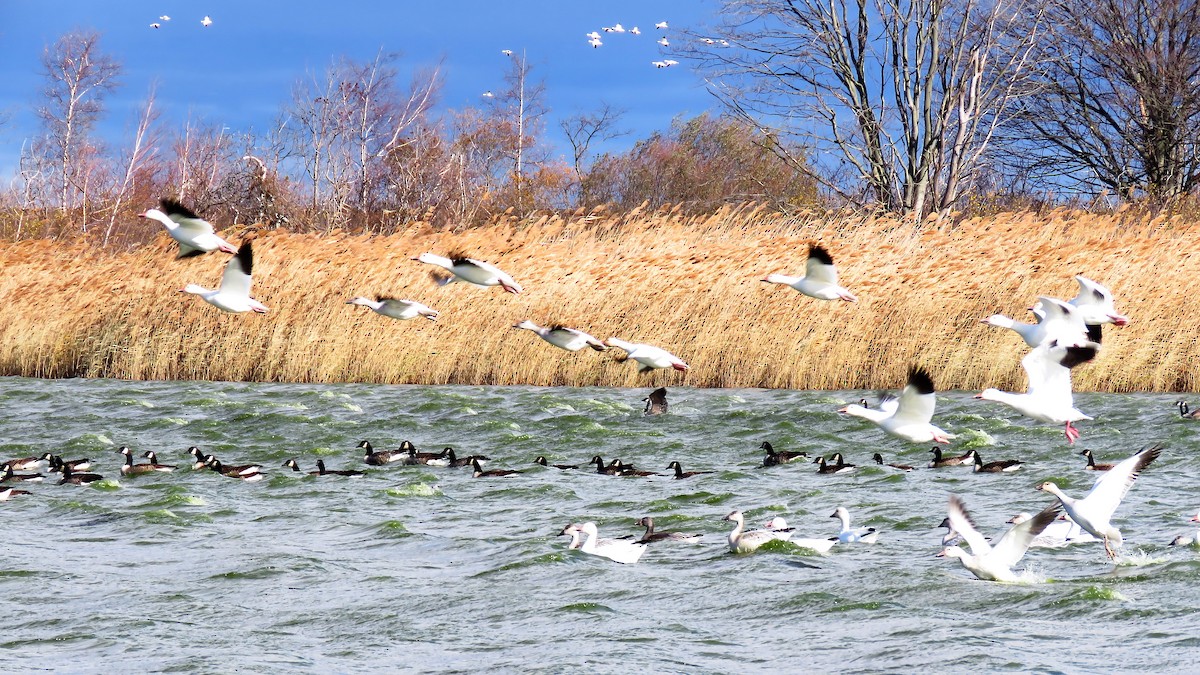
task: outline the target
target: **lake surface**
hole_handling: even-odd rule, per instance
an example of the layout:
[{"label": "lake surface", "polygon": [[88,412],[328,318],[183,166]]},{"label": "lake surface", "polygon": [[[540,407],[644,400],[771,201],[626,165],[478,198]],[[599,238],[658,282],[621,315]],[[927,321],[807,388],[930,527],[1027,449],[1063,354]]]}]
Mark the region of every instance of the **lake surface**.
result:
[{"label": "lake surface", "polygon": [[[0,568],[2,658],[6,671],[143,672],[649,671],[654,672],[909,672],[926,671],[1193,672],[1200,642],[1200,552],[1166,544],[1197,527],[1200,422],[1180,420],[1171,395],[1077,395],[1077,406],[1097,419],[1079,424],[1083,439],[1068,447],[1060,429],[1025,420],[1001,405],[971,399],[972,392],[941,392],[934,422],[959,436],[954,448],[978,447],[985,460],[1020,458],[1028,463],[1014,475],[976,475],[962,468],[929,470],[929,449],[888,437],[865,421],[839,416],[837,408],[870,392],[670,389],[668,415],[644,418],[641,400],[651,389],[174,383],[1,378],[0,451],[7,459],[53,451],[71,459],[87,456],[108,480],[93,486],[32,485],[33,494],[2,503],[8,541]],[[998,536],[1016,511],[1036,512],[1052,501],[1033,486],[1048,478],[1081,497],[1094,480],[1078,450],[1091,447],[1100,462],[1118,460],[1155,441],[1168,447],[1134,486],[1114,519],[1127,539],[1119,564],[1109,562],[1101,544],[1031,550],[1021,564],[1046,582],[1014,585],[978,581],[955,561],[937,558],[948,494],[959,494],[984,533]],[[836,534],[838,505],[882,533],[878,544],[838,546],[823,556],[786,544],[744,556],[727,553],[725,514],[741,508],[753,526],[781,514],[806,538]],[[569,522],[596,521],[603,537],[641,532],[634,520],[649,514],[660,528],[704,533],[700,544],[655,543],[635,566],[567,550],[559,531]],[[357,443],[366,438],[381,450],[411,439],[419,449],[487,454],[490,467],[523,469],[517,477],[472,479],[470,469],[364,465]],[[841,454],[862,468],[852,475],[818,475],[810,462],[762,468],[764,439],[779,449]],[[662,477],[624,478],[533,466],[539,453],[555,462],[585,465],[595,453],[662,473]],[[268,479],[252,484],[189,468],[192,444],[230,464],[263,463]],[[176,473],[120,478],[121,444],[181,467]],[[332,468],[368,469],[366,478],[310,477],[280,467],[293,456],[307,472],[320,457]],[[663,468],[672,460],[714,474],[676,481]],[[876,450],[890,461],[921,466],[911,473],[870,465]]]}]

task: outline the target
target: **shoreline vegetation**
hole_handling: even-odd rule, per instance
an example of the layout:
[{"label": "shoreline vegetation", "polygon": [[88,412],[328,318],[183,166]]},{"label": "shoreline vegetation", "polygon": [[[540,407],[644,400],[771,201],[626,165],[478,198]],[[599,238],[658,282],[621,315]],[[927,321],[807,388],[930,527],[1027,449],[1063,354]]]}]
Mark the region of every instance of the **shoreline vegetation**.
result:
[{"label": "shoreline vegetation", "polygon": [[[228,315],[177,291],[188,283],[217,285],[228,256],[219,253],[175,261],[176,246],[164,235],[129,252],[109,253],[87,243],[35,240],[6,244],[0,252],[0,375],[168,380],[185,379],[277,382],[657,387],[662,386],[863,389],[899,389],[911,364],[929,368],[938,390],[997,388],[1024,392],[1025,380],[1019,361],[1027,348],[1015,333],[978,322],[995,312],[1030,322],[1026,309],[1042,294],[1070,300],[1079,290],[1072,275],[1083,274],[1111,288],[1130,325],[1106,328],[1101,356],[1072,373],[1077,392],[1196,391],[1200,300],[1191,280],[1200,279],[1199,223],[1182,218],[1121,212],[1105,216],[1067,208],[1043,213],[1004,213],[959,221],[840,215],[786,215],[744,204],[697,216],[666,210],[608,215],[601,211],[523,220],[502,217],[485,226],[451,233],[417,222],[390,235],[316,234],[234,227],[220,233],[232,242],[255,236],[254,296],[271,308],[268,315]],[[686,360],[691,370],[637,375],[635,364],[616,361],[621,351],[567,353],[511,326],[524,319],[575,326],[602,339],[613,337],[659,345]],[[410,259],[428,250],[443,255],[453,249],[495,264],[511,274],[526,290],[520,295],[460,284],[436,287],[428,266]],[[818,301],[761,280],[768,273],[802,274],[808,242],[819,242],[833,254],[842,284],[859,297],[858,303]],[[437,321],[395,321],[345,302],[355,296],[381,294],[423,302],[442,313]]]}]

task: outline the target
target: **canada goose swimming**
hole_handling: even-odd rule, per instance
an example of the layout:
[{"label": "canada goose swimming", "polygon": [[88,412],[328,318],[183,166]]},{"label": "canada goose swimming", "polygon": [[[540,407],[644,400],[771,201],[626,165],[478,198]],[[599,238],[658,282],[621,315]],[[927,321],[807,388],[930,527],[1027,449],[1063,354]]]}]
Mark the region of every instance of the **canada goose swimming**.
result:
[{"label": "canada goose swimming", "polygon": [[408,451],[375,451],[370,442],[364,439],[356,448],[364,450],[364,460],[365,464],[380,466],[399,461],[404,461],[408,456]]},{"label": "canada goose swimming", "polygon": [[59,485],[68,484],[82,485],[103,480],[102,475],[91,473],[76,473],[68,466],[62,466],[62,477],[58,483]]},{"label": "canada goose swimming", "polygon": [[772,466],[797,460],[807,460],[809,456],[806,452],[775,451],[770,442],[764,441],[759,447],[767,452],[763,462],[763,467]]},{"label": "canada goose swimming", "polygon": [[167,468],[158,468],[153,464],[134,464],[131,450],[126,446],[122,446],[117,452],[123,455],[124,461],[120,471],[123,476],[130,476],[158,472],[169,472],[173,469]]},{"label": "canada goose swimming", "polygon": [[683,479],[703,474],[708,474],[715,473],[712,471],[692,471],[684,472],[679,461],[673,461],[665,468],[674,470],[673,479]]},{"label": "canada goose swimming", "polygon": [[[887,466],[904,471],[910,471],[914,470],[914,466],[909,465],[888,463]],[[879,453],[874,453],[873,458],[876,463],[880,465],[884,465],[883,456]]]},{"label": "canada goose swimming", "polygon": [[977,450],[972,450],[974,457],[973,472],[994,473],[1016,472],[1024,463],[1019,460],[1003,460],[986,463],[984,463]]},{"label": "canada goose swimming", "polygon": [[518,470],[497,469],[484,471],[477,460],[472,460],[473,478],[488,477],[503,477],[523,473]]},{"label": "canada goose swimming", "polygon": [[153,451],[145,451],[142,456],[147,459],[149,464],[156,467],[160,471],[173,471],[178,467],[175,465],[169,465],[159,464],[157,460],[157,454]]},{"label": "canada goose swimming", "polygon": [[[283,463],[282,467],[289,468],[294,472],[302,472],[302,470],[299,466],[297,461],[295,458],[291,458]],[[320,475],[321,471],[310,471],[306,474],[312,476]]]},{"label": "canada goose swimming", "polygon": [[615,466],[611,465],[605,466],[602,459],[599,455],[595,455],[590,461],[589,464],[595,464],[597,473],[608,475],[618,475],[622,472],[620,466]]},{"label": "canada goose swimming", "polygon": [[193,458],[192,470],[198,470],[208,468],[208,461],[211,455],[204,455],[197,446],[190,446],[187,451]]},{"label": "canada goose swimming", "polygon": [[639,477],[654,476],[661,475],[650,471],[637,470],[634,465],[625,463],[619,459],[613,459],[609,466],[618,470],[620,476],[635,476]]},{"label": "canada goose swimming", "polygon": [[824,456],[819,456],[812,462],[818,465],[818,474],[828,474],[849,473],[856,470],[856,465],[843,463],[840,453],[835,453],[828,461]]},{"label": "canada goose swimming", "polygon": [[944,457],[941,447],[934,446],[929,451],[934,454],[933,460],[927,465],[931,468],[942,468],[952,466],[960,466],[972,461],[975,454],[973,450],[968,451],[962,455],[951,457]]},{"label": "canada goose swimming", "polygon": [[552,464],[548,464],[545,457],[540,455],[535,458],[534,463],[545,467],[550,466],[562,470],[578,469],[578,465]]},{"label": "canada goose swimming", "polygon": [[651,416],[664,414],[668,412],[669,405],[666,398],[667,390],[663,386],[653,391],[643,400],[646,404],[643,411],[644,415]]},{"label": "canada goose swimming", "polygon": [[64,464],[69,466],[75,471],[87,471],[90,467],[90,459],[84,458],[64,461],[61,456],[50,453],[45,453],[42,457],[47,463],[49,472],[61,472],[61,468]]},{"label": "canada goose swimming", "polygon": [[1175,404],[1179,409],[1181,417],[1185,419],[1200,419],[1200,409],[1194,410],[1190,410],[1187,402],[1181,399],[1175,402]]},{"label": "canada goose swimming", "polygon": [[214,457],[210,457],[208,464],[210,469],[224,476],[242,480],[248,482],[254,482],[263,479],[263,474],[258,470],[262,467],[258,465],[246,465],[226,467],[218,460]]},{"label": "canada goose swimming", "polygon": [[8,460],[7,464],[15,471],[35,470],[40,468],[41,462],[48,461],[52,457],[51,453],[46,453],[39,457],[34,457],[16,458]]},{"label": "canada goose swimming", "polygon": [[406,464],[422,464],[432,466],[448,466],[450,462],[448,455],[448,450],[444,450],[439,453],[418,452],[414,445],[411,441],[405,440],[401,444],[397,452],[407,452],[408,457],[403,460]]},{"label": "canada goose swimming", "polygon": [[0,489],[0,502],[9,501],[13,496],[28,495],[32,493],[28,491],[16,489],[9,486],[8,488]]},{"label": "canada goose swimming", "polygon": [[1086,457],[1088,462],[1084,470],[1101,471],[1108,471],[1114,468],[1116,465],[1112,463],[1106,463],[1096,464],[1091,449],[1085,449],[1079,454]]},{"label": "canada goose swimming", "polygon": [[469,466],[472,460],[484,461],[488,461],[491,459],[484,455],[471,455],[464,457],[457,457],[453,448],[449,446],[443,449],[448,458],[450,467],[458,467]]},{"label": "canada goose swimming", "polygon": [[14,481],[27,482],[41,482],[45,477],[41,474],[15,474],[10,464],[4,464],[2,474],[0,474],[0,482]]},{"label": "canada goose swimming", "polygon": [[318,471],[318,475],[333,475],[355,477],[365,475],[364,472],[355,470],[331,470],[327,469],[323,460],[324,459],[317,459],[316,464]]}]

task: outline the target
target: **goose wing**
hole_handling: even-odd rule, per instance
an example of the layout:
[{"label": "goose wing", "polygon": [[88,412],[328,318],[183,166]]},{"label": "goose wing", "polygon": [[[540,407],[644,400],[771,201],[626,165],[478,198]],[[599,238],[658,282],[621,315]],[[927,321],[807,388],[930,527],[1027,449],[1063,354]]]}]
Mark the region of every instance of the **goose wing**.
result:
[{"label": "goose wing", "polygon": [[1057,501],[1031,518],[1015,525],[1003,534],[992,550],[992,556],[995,562],[1009,568],[1016,564],[1025,554],[1031,543],[1050,524],[1057,518],[1061,506]]},{"label": "goose wing", "polygon": [[974,555],[979,556],[985,555],[993,549],[985,537],[980,533],[965,509],[965,505],[957,495],[951,495],[948,508],[949,527],[968,543]]},{"label": "goose wing", "polygon": [[1070,405],[1073,397],[1070,372],[1071,368],[1094,359],[1098,351],[1098,346],[1091,344],[1083,346],[1061,346],[1052,341],[1038,346],[1022,359],[1021,364],[1028,377],[1028,393],[1033,397],[1064,402]]},{"label": "goose wing", "polygon": [[1044,329],[1043,343],[1054,341],[1063,346],[1083,346],[1092,342],[1089,336],[1087,326],[1079,310],[1075,306],[1058,299],[1039,295],[1040,306],[1046,317],[1041,323]]},{"label": "goose wing", "polygon": [[1121,462],[1098,478],[1090,492],[1076,504],[1076,508],[1085,510],[1089,513],[1097,514],[1105,518],[1110,518],[1140,473],[1160,455],[1164,445],[1156,444],[1143,449]]},{"label": "goose wing", "polygon": [[244,297],[249,297],[251,285],[251,276],[253,263],[252,242],[248,241],[241,245],[237,253],[227,264],[223,274],[220,289],[222,293]]},{"label": "goose wing", "polygon": [[214,229],[212,225],[200,217],[191,210],[176,201],[170,200],[161,200],[161,210],[178,226],[181,235],[192,238],[207,234],[214,234]]},{"label": "goose wing", "polygon": [[898,424],[930,424],[935,408],[936,402],[932,380],[927,371],[919,368],[912,368],[909,373],[908,381],[900,395],[898,404],[892,418]]},{"label": "goose wing", "polygon": [[836,286],[838,282],[837,272],[831,256],[822,246],[812,245],[809,250],[806,266],[806,278],[814,281]]}]

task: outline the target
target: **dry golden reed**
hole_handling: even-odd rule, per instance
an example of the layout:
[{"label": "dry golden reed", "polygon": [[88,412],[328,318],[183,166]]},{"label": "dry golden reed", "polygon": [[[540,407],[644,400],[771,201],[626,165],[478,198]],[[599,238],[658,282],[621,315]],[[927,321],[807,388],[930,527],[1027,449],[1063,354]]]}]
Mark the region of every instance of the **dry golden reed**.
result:
[{"label": "dry golden reed", "polygon": [[[254,295],[272,309],[267,315],[230,315],[177,291],[188,282],[215,287],[228,256],[214,254],[178,261],[168,239],[130,253],[109,256],[78,244],[37,241],[6,245],[0,253],[0,373],[23,376],[336,382],[808,388],[812,389],[898,387],[911,363],[928,367],[939,389],[1024,388],[1019,361],[1026,348],[1015,333],[978,323],[996,311],[1028,321],[1026,309],[1041,294],[1069,299],[1077,293],[1076,273],[1111,287],[1131,325],[1107,330],[1101,357],[1075,371],[1076,389],[1104,391],[1196,390],[1200,301],[1190,282],[1200,277],[1197,222],[1063,211],[1046,214],[1005,214],[950,224],[875,218],[786,217],[746,207],[731,207],[701,218],[673,213],[547,217],[532,223],[501,222],[463,232],[435,232],[420,222],[390,237],[264,233],[255,240]],[[510,326],[526,317],[541,324],[562,323],[594,334],[663,346],[691,364],[691,371],[637,375],[635,364],[617,362],[614,351],[566,353]],[[801,273],[809,241],[819,241],[830,250],[858,303],[821,302],[760,280],[768,272]],[[425,251],[444,254],[453,249],[495,263],[526,288],[520,296],[462,284],[438,287],[429,278],[430,267],[410,259]],[[357,295],[387,295],[421,301],[443,312],[438,321],[396,321],[344,302]]]}]

